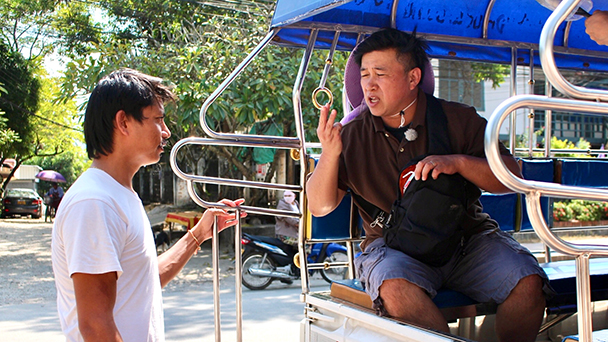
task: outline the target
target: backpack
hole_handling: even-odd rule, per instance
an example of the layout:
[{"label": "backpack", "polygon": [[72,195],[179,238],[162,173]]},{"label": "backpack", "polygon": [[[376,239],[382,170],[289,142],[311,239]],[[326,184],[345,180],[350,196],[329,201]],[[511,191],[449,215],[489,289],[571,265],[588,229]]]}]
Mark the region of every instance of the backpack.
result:
[{"label": "backpack", "polygon": [[452,154],[452,150],[448,134],[447,119],[439,101],[431,95],[427,95],[426,125],[428,132],[428,154],[416,157],[402,170],[399,184],[400,196],[392,205],[391,211],[388,215],[358,195],[353,195],[360,205],[374,220],[370,226],[381,225],[387,246],[401,251],[430,266],[439,267],[445,265],[453,256],[459,245],[464,245],[465,236],[462,224],[469,206],[480,198],[481,190],[459,174],[450,175],[440,174],[436,180],[430,177],[425,181],[413,179],[413,173],[416,163],[428,155]]}]

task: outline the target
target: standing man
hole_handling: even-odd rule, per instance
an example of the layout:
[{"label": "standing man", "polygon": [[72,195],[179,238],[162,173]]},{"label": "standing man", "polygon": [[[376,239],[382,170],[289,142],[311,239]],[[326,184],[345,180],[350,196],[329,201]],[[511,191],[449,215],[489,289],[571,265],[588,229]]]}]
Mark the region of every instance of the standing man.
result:
[{"label": "standing man", "polygon": [[[52,234],[52,260],[57,290],[57,303],[62,329],[68,341],[164,341],[164,324],[161,288],[176,276],[204,240],[211,238],[213,221],[217,218],[219,231],[236,223],[235,215],[220,209],[207,209],[198,223],[168,251],[157,257],[149,220],[138,196],[132,188],[132,178],[141,167],[158,162],[170,133],[164,121],[164,102],[174,99],[174,95],[162,84],[162,80],[130,69],[121,69],[101,79],[90,96],[85,115],[84,130],[88,156],[93,160],[91,167],[79,177],[64,197],[61,211],[57,215]],[[228,206],[235,207],[243,203],[243,199],[235,201],[221,200]]]},{"label": "standing man", "polygon": [[[417,88],[423,76],[423,66],[427,63],[426,44],[421,38],[393,29],[382,29],[364,40],[354,51],[355,60],[360,67],[361,85],[368,109],[343,127],[335,121],[337,113],[327,106],[322,109],[317,133],[323,149],[315,170],[307,182],[309,211],[316,216],[324,216],[337,207],[348,189],[387,214],[399,194],[398,179],[401,171],[411,160],[428,152],[428,134],[425,120],[430,101],[438,101]],[[439,288],[446,287],[463,293],[480,302],[494,302],[498,304],[496,331],[500,341],[534,341],[542,320],[545,303],[544,293],[550,292],[546,275],[530,252],[500,230],[496,223],[483,213],[478,200],[467,207],[463,227],[465,235],[463,244],[458,246],[450,261],[440,267],[434,267],[386,245],[379,225],[370,225],[373,219],[365,210],[365,205],[355,200],[363,218],[366,237],[361,246],[363,254],[355,259],[357,273],[379,314],[447,332],[447,322],[432,300]],[[485,158],[483,140],[486,122],[473,108],[462,104],[439,100],[447,121],[448,135],[453,154],[427,156],[415,165],[415,179],[425,181],[430,177],[436,179],[439,174],[459,174],[478,187],[493,193],[508,192],[507,188],[494,177]],[[520,176],[518,164],[501,144],[502,158],[511,171]]]}]

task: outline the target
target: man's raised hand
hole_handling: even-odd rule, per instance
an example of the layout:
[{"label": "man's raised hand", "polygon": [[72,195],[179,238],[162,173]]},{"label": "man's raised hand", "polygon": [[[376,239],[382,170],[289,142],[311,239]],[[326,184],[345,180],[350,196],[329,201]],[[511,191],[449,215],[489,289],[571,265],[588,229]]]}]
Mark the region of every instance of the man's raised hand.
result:
[{"label": "man's raised hand", "polygon": [[334,108],[329,115],[329,105],[327,104],[322,107],[320,111],[320,117],[317,129],[317,135],[322,146],[323,151],[322,153],[326,155],[328,154],[338,157],[342,150],[342,143],[340,133],[342,126],[339,122],[336,122],[337,111]]}]

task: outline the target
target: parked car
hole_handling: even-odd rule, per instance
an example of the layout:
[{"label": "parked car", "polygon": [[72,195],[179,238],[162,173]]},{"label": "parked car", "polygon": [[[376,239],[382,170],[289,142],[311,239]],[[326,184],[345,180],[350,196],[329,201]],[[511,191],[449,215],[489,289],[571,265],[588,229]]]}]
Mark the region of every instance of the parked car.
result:
[{"label": "parked car", "polygon": [[20,188],[15,189],[7,189],[4,194],[2,201],[3,206],[1,216],[3,218],[10,217],[16,215],[24,216],[31,215],[32,218],[40,218],[42,213],[42,199],[33,189]]}]

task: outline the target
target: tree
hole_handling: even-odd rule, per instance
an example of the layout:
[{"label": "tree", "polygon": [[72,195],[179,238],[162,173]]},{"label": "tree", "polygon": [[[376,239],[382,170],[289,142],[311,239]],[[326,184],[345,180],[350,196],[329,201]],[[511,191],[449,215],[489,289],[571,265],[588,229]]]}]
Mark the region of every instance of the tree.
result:
[{"label": "tree", "polygon": [[37,147],[32,145],[33,130],[30,120],[30,116],[35,113],[38,108],[38,98],[40,87],[38,80],[34,76],[32,70],[32,64],[24,59],[19,53],[10,51],[7,45],[0,42],[0,82],[4,84],[7,91],[0,99],[0,107],[4,113],[5,124],[11,135],[4,140],[0,154],[0,165],[7,158],[16,158],[17,164],[2,186],[2,193],[16,169],[24,160],[23,156],[28,155],[31,150]]},{"label": "tree", "polygon": [[60,2],[60,0],[12,0],[0,2],[0,41],[7,45],[9,50],[15,53],[21,54],[26,60],[33,60],[44,56],[53,50],[53,38],[57,36],[51,25],[54,19],[53,15],[55,8]]},{"label": "tree", "polygon": [[[177,106],[168,106],[167,113],[173,141],[193,135],[204,136],[199,124],[199,111],[204,101],[260,40],[266,33],[273,5],[271,1],[247,1],[248,7],[200,5],[189,2],[107,0],[99,4],[110,19],[105,25],[98,41],[90,40],[82,42],[86,52],[68,64],[62,88],[65,99],[89,92],[100,77],[120,67],[131,67],[166,79],[174,83],[178,99]],[[284,135],[295,136],[293,128],[292,88],[303,51],[270,46],[259,59],[253,61],[243,75],[237,79],[208,111],[208,123],[214,130],[224,132],[248,132],[256,122],[271,120],[281,127]],[[250,153],[242,153],[237,149],[220,147],[188,148],[179,156],[183,170],[196,171],[202,159],[208,160],[218,156],[230,164],[225,169],[225,177],[255,179],[255,164]],[[313,58],[303,94],[312,94],[325,64],[326,53],[322,52]],[[308,132],[313,137],[319,112],[305,101],[304,120]],[[331,73],[326,85],[336,94],[340,93],[342,78],[336,73]],[[338,71],[345,62],[344,54],[337,54],[335,64]],[[336,107],[340,107],[340,100],[336,99]],[[267,181],[273,175],[269,171]]]}]

